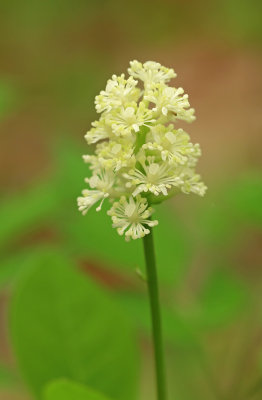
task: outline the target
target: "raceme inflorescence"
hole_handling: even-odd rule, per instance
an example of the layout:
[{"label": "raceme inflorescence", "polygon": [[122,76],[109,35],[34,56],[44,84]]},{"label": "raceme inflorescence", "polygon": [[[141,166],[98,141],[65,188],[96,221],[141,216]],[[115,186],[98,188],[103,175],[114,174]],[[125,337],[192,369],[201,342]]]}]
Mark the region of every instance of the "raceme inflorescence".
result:
[{"label": "raceme inflorescence", "polygon": [[174,70],[167,68],[156,62],[148,61],[143,64],[137,61],[131,61],[128,70],[129,75],[126,79],[124,74],[118,76],[114,75],[108,81],[106,87],[95,99],[96,111],[101,114],[100,119],[92,123],[92,128],[84,135],[87,143],[96,145],[94,155],[83,155],[84,161],[90,165],[91,177],[84,179],[89,187],[82,192],[82,196],[77,198],[79,210],[85,215],[94,204],[98,203],[96,210],[100,210],[105,199],[108,198],[113,205],[107,214],[112,217],[113,225],[120,235],[124,234],[127,240],[140,238],[151,232],[149,228],[158,224],[158,220],[152,220],[151,216],[153,212],[151,205],[162,201],[178,193],[194,193],[201,196],[205,195],[206,187],[194,170],[201,152],[199,145],[191,143],[189,135],[182,129],[175,126],[179,120],[190,122],[195,121],[194,109],[190,107],[188,96],[181,87],[177,88],[168,86],[168,82],[176,76]]}]

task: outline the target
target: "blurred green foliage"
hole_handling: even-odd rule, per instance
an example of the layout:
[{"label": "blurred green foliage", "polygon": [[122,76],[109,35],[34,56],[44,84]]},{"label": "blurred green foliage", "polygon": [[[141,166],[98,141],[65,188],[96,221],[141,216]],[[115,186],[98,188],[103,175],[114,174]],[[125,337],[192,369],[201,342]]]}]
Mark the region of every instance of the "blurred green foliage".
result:
[{"label": "blurred green foliage", "polygon": [[[247,1],[225,0],[209,2],[205,0],[187,3],[178,1],[164,1],[158,0],[149,4],[143,1],[134,0],[127,14],[120,3],[112,0],[87,1],[79,0],[72,6],[72,0],[63,1],[59,0],[41,2],[29,1],[25,5],[13,0],[2,4],[2,12],[5,19],[12,26],[18,25],[25,38],[29,36],[33,28],[37,38],[42,36],[47,28],[51,28],[57,24],[64,25],[69,19],[77,18],[79,23],[91,24],[97,18],[104,20],[105,16],[117,26],[122,27],[125,32],[131,32],[134,39],[146,42],[167,40],[171,37],[177,40],[182,36],[190,36],[194,32],[215,34],[219,37],[234,41],[261,43],[262,31],[260,17],[262,10],[261,2],[254,0]],[[13,12],[14,4],[17,10]],[[32,43],[33,38],[29,37]],[[134,20],[136,22],[134,30]]]},{"label": "blurred green foliage", "polygon": [[[262,42],[262,2],[233,0],[189,2],[159,0],[151,3],[135,0],[128,9],[118,2],[110,0],[91,1],[51,0],[43,2],[10,0],[2,3],[0,31],[5,43],[1,48],[4,55],[0,78],[0,121],[7,122],[14,112],[26,112],[29,104],[38,111],[29,117],[37,120],[39,109],[43,114],[43,131],[53,149],[50,175],[38,177],[27,188],[3,196],[0,205],[0,296],[8,299],[8,320],[13,352],[18,365],[5,361],[5,352],[0,350],[0,388],[9,388],[26,393],[32,390],[38,400],[77,400],[136,399],[140,374],[147,377],[145,393],[150,393],[153,378],[151,358],[146,364],[151,329],[146,286],[135,274],[136,268],[145,274],[141,241],[125,242],[112,228],[105,207],[100,214],[92,209],[85,218],[77,211],[76,200],[88,172],[81,159],[84,148],[66,138],[65,132],[82,130],[81,117],[86,127],[86,118],[95,119],[93,99],[111,73],[121,72],[121,66],[117,54],[120,50],[136,56],[149,47],[162,46],[175,54],[175,45],[189,39],[196,43],[198,39],[210,37],[221,42],[260,47]],[[259,400],[262,392],[261,377],[262,371],[260,343],[262,317],[261,284],[262,176],[260,171],[251,170],[210,185],[206,198],[183,204],[170,201],[155,208],[160,224],[155,230],[158,269],[161,285],[162,312],[171,398],[182,400],[250,399]],[[45,120],[52,117],[50,110],[54,110],[53,122],[45,125]],[[55,145],[52,135],[63,137]],[[2,136],[8,138],[8,123]],[[26,118],[23,133],[27,131],[29,123]],[[30,389],[23,388],[22,378]],[[87,267],[84,272],[79,269],[83,264]]]},{"label": "blurred green foliage", "polygon": [[28,261],[27,270],[17,286],[11,308],[11,333],[15,350],[21,370],[26,380],[39,398],[46,383],[56,378],[66,377],[76,379],[80,382],[89,384],[116,399],[131,399],[135,397],[136,376],[139,369],[135,337],[132,331],[132,326],[118,304],[114,303],[109,296],[91,281],[84,277],[71,266],[68,260],[58,252],[44,249],[30,256]]},{"label": "blurred green foliage", "polygon": [[4,118],[8,116],[17,105],[18,103],[18,94],[13,86],[11,82],[10,82],[6,79],[1,79],[1,76],[0,79],[0,121]]},{"label": "blurred green foliage", "polygon": [[[51,179],[43,180],[22,195],[3,200],[0,212],[2,219],[0,230],[2,257],[0,273],[0,288],[12,294],[10,327],[13,345],[22,376],[39,397],[47,383],[57,378],[66,378],[87,384],[113,399],[134,398],[139,370],[138,353],[135,342],[135,330],[145,337],[150,337],[150,321],[145,284],[135,276],[135,268],[143,269],[143,258],[141,241],[126,243],[111,227],[111,223],[104,210],[100,214],[93,210],[85,217],[78,213],[75,202],[85,171],[77,146],[68,141],[60,149],[56,172]],[[254,296],[243,276],[229,266],[228,251],[243,231],[251,226],[261,230],[261,207],[262,179],[256,171],[251,174],[237,177],[234,182],[226,183],[200,202],[193,203],[193,209],[188,210],[191,223],[190,229],[170,204],[158,206],[157,212],[160,223],[155,232],[158,264],[162,288],[163,324],[166,344],[170,351],[168,366],[180,384],[170,384],[171,393],[182,400],[186,400],[195,393],[195,398],[200,400],[202,391],[206,390],[208,399],[216,398],[220,385],[208,365],[211,361],[208,347],[203,341],[205,337],[246,318],[253,304]],[[95,260],[108,270],[129,278],[132,285],[120,290],[103,287],[103,282],[95,283],[93,278],[77,271],[79,259],[88,263]],[[204,250],[205,254],[200,271],[203,276],[197,278],[197,283],[188,279],[194,270],[193,259]],[[51,246],[40,238],[35,243],[33,239],[37,232],[49,228],[55,233],[56,243]],[[192,380],[190,390],[186,382],[191,375]]]},{"label": "blurred green foliage", "polygon": [[15,377],[13,372],[10,368],[5,365],[1,363],[0,364],[0,387],[11,387],[16,384],[16,377]]},{"label": "blurred green foliage", "polygon": [[48,385],[45,392],[44,400],[110,400],[101,394],[92,390],[85,386],[68,381],[55,381]]}]

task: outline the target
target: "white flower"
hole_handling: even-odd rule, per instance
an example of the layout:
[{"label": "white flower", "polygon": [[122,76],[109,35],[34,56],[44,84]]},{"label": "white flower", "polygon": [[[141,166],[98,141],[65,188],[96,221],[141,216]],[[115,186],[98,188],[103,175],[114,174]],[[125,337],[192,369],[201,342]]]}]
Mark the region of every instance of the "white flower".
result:
[{"label": "white flower", "polygon": [[130,167],[128,168],[134,167],[136,160],[134,153],[134,145],[132,141],[126,141],[121,139],[118,141],[112,140],[109,142],[104,142],[98,145],[96,151],[97,158],[100,165],[107,169],[113,169],[115,172],[122,168]]},{"label": "white flower", "polygon": [[195,121],[196,118],[194,114],[195,114],[195,112],[194,108],[191,108],[187,109],[182,109],[176,114],[172,114],[169,121],[176,122],[176,120],[182,120],[187,122],[190,123],[194,121]]},{"label": "white flower", "polygon": [[196,174],[195,173],[193,169],[188,169],[183,173],[181,175],[184,182],[184,183],[181,188],[181,191],[186,194],[193,193],[194,193],[200,196],[204,196],[206,192],[207,188],[205,184],[201,181],[201,179],[200,175]]},{"label": "white flower", "polygon": [[148,157],[144,160],[139,161],[144,169],[141,170],[137,168],[128,172],[130,173],[124,173],[123,175],[128,181],[126,185],[128,187],[136,186],[132,194],[135,197],[138,193],[151,191],[150,192],[157,196],[161,193],[165,196],[169,195],[167,191],[173,187],[180,187],[183,183],[180,177],[175,174],[174,168],[165,162],[155,162],[155,157]]},{"label": "white flower", "polygon": [[[150,217],[153,211],[150,206],[178,193],[194,193],[201,196],[205,195],[206,187],[200,177],[195,171],[196,164],[201,153],[199,145],[191,143],[189,135],[182,129],[175,129],[172,123],[181,120],[191,123],[194,119],[194,109],[190,107],[188,96],[182,88],[169,87],[168,82],[176,76],[174,70],[167,68],[156,62],[148,61],[143,64],[137,61],[132,61],[128,70],[130,76],[120,75],[108,80],[106,87],[95,99],[96,110],[101,114],[100,119],[92,123],[91,129],[86,133],[85,138],[88,144],[95,144],[95,152],[83,156],[84,161],[89,164],[89,168],[93,175],[85,180],[89,185],[77,200],[79,209],[84,215],[94,204],[98,203],[97,212],[101,209],[104,200],[108,198],[113,205],[108,214],[112,216],[113,226],[117,228],[119,234],[135,239],[142,237],[150,232],[150,228],[156,225],[158,221],[151,221]],[[143,87],[139,88],[137,78],[140,82]]]},{"label": "white flower", "polygon": [[101,91],[99,95],[95,97],[96,110],[100,113],[104,111],[109,112],[114,108],[118,108],[119,107],[133,101],[137,101],[141,94],[140,88],[136,88],[137,82],[131,75],[126,81],[124,73],[120,76],[113,75],[112,79],[108,80],[105,91]]},{"label": "white flower", "polygon": [[92,170],[99,171],[101,166],[100,165],[99,161],[97,157],[98,156],[88,154],[87,155],[83,155],[82,157],[85,163],[90,164],[90,167],[88,167]]},{"label": "white flower", "polygon": [[176,74],[173,69],[166,68],[159,63],[151,61],[148,61],[143,64],[135,60],[130,62],[130,68],[128,68],[129,74],[136,78],[142,80],[144,83],[146,89],[149,84],[155,83],[166,83],[170,81],[170,79],[175,78]]},{"label": "white flower", "polygon": [[78,197],[77,200],[79,211],[81,211],[84,216],[90,208],[101,199],[100,205],[96,209],[96,211],[100,211],[105,198],[109,197],[115,180],[114,174],[110,171],[101,170],[95,174],[90,178],[86,178],[85,180],[93,190],[85,189],[82,192],[83,197]]},{"label": "white flower", "polygon": [[187,94],[184,94],[184,90],[181,88],[177,88],[169,87],[163,84],[152,84],[149,89],[146,93],[144,97],[148,102],[154,103],[156,107],[152,109],[158,117],[162,115],[167,116],[169,111],[170,112],[174,113],[173,118],[176,119],[181,119],[191,122],[196,118],[192,115],[194,114],[194,109],[189,109],[190,105]]},{"label": "white flower", "polygon": [[85,215],[92,206],[97,202],[102,199],[101,203],[100,204],[97,208],[98,209],[95,210],[100,211],[103,202],[105,198],[109,196],[109,194],[101,192],[102,191],[96,190],[92,190],[84,189],[82,192],[82,198],[81,196],[77,198],[77,202],[79,211],[84,215]]},{"label": "white flower", "polygon": [[135,198],[131,197],[127,200],[125,197],[121,197],[119,201],[114,203],[112,207],[107,213],[112,217],[113,227],[117,228],[118,233],[121,235],[125,234],[126,240],[133,239],[141,238],[150,233],[150,230],[144,226],[152,227],[158,224],[157,220],[152,221],[149,217],[151,216],[154,210],[150,207],[149,207],[146,199],[141,197],[140,195]]},{"label": "white flower", "polygon": [[156,152],[160,152],[163,161],[167,161],[171,164],[179,164],[184,165],[189,159],[189,157],[199,157],[201,154],[200,148],[198,144],[193,145],[189,140],[190,138],[188,134],[182,129],[175,130],[173,125],[166,126],[159,124],[152,127],[147,137],[147,142],[141,147],[145,150],[150,150],[154,155]]},{"label": "white flower", "polygon": [[92,122],[92,128],[86,133],[85,138],[88,144],[92,144],[97,142],[101,140],[108,139],[111,135],[112,137],[112,131],[111,127],[106,124],[105,119],[106,118],[100,118],[100,120]]},{"label": "white flower", "polygon": [[132,134],[138,132],[141,126],[149,126],[155,121],[152,117],[152,111],[148,109],[144,103],[140,102],[138,107],[136,103],[132,103],[126,108],[122,107],[113,111],[110,114],[107,119],[107,123],[111,125],[113,131],[116,136],[127,136]]}]

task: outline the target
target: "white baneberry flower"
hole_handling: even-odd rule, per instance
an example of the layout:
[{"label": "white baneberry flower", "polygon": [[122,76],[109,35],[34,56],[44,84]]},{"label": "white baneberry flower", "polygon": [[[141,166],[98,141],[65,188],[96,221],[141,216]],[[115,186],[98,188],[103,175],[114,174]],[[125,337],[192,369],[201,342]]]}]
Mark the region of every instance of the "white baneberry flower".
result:
[{"label": "white baneberry flower", "polygon": [[172,68],[170,69],[163,66],[159,63],[151,61],[148,61],[143,64],[135,60],[130,62],[130,67],[128,71],[130,75],[144,82],[145,88],[153,83],[168,83],[171,79],[176,77],[176,74]]},{"label": "white baneberry flower", "polygon": [[115,180],[114,174],[110,171],[101,170],[93,175],[91,178],[86,178],[85,180],[89,185],[92,190],[89,189],[85,189],[82,191],[83,197],[79,197],[77,199],[79,211],[81,211],[84,216],[90,208],[101,199],[101,201],[99,205],[96,210],[100,211],[105,198],[109,197]]},{"label": "white baneberry flower", "polygon": [[190,104],[188,100],[188,95],[183,93],[185,91],[181,88],[177,88],[169,87],[162,83],[152,84],[149,89],[146,93],[144,97],[146,100],[156,105],[153,109],[155,118],[161,116],[162,113],[166,118],[169,112],[173,113],[173,119],[181,119],[191,123],[195,119],[194,115],[194,109],[190,108]]},{"label": "white baneberry flower", "polygon": [[78,208],[80,212],[84,215],[85,215],[92,206],[100,200],[102,199],[101,203],[100,204],[98,208],[97,206],[97,210],[98,212],[101,208],[102,202],[103,202],[105,198],[109,196],[108,194],[98,190],[91,190],[85,189],[81,192],[83,196],[81,196],[77,198]]},{"label": "white baneberry flower", "polygon": [[150,150],[150,154],[151,153],[155,155],[160,152],[162,160],[167,161],[171,164],[184,164],[188,161],[189,157],[198,157],[202,154],[200,148],[198,144],[193,145],[189,140],[190,138],[188,134],[182,129],[175,130],[174,125],[170,124],[167,127],[161,124],[158,124],[151,128],[151,129],[147,136],[147,142],[141,147],[145,150]]},{"label": "white baneberry flower", "polygon": [[193,193],[194,193],[200,196],[204,196],[206,192],[207,188],[201,180],[201,176],[198,174],[196,174],[193,168],[186,167],[181,169],[181,173],[180,174],[181,178],[184,182],[182,186],[181,187],[181,191],[186,194]]},{"label": "white baneberry flower", "polygon": [[135,199],[131,196],[128,200],[126,197],[122,196],[119,201],[114,203],[112,207],[108,212],[108,215],[112,217],[113,227],[117,228],[118,233],[121,235],[125,234],[126,240],[133,239],[142,238],[151,231],[144,226],[152,227],[158,224],[157,220],[152,221],[149,217],[153,214],[153,209],[149,207],[146,199],[136,195]]},{"label": "white baneberry flower", "polygon": [[118,141],[114,140],[107,142],[103,142],[97,145],[96,153],[98,162],[106,169],[112,169],[116,171],[126,167],[130,168],[134,166],[136,162],[136,159],[134,153],[134,144],[132,140],[126,141],[120,138]]},{"label": "white baneberry flower", "polygon": [[194,108],[190,108],[188,109],[180,109],[178,113],[176,114],[171,114],[170,119],[171,122],[176,122],[177,120],[181,120],[190,123],[194,121],[195,121],[196,117],[195,116],[195,110]]},{"label": "white baneberry flower", "polygon": [[103,117],[104,118],[100,118],[100,120],[92,122],[92,128],[86,133],[85,138],[88,144],[93,144],[98,142],[98,141],[107,139],[112,136],[112,130],[110,126],[106,124],[105,118]]},{"label": "white baneberry flower", "polygon": [[122,107],[118,109],[113,110],[107,117],[107,123],[112,126],[112,130],[116,136],[125,136],[130,135],[139,131],[140,127],[145,126],[149,126],[155,121],[152,117],[152,111],[147,108],[144,102],[140,102],[138,106],[137,103],[130,103],[126,108]]},{"label": "white baneberry flower", "polygon": [[[181,88],[175,88],[168,86],[168,82],[176,76],[174,70],[162,66],[158,63],[149,60],[143,64],[137,61],[132,61],[128,70],[130,76],[126,78],[124,74],[119,76],[113,75],[112,79],[108,80],[106,87],[95,99],[96,109],[101,115],[99,120],[92,123],[91,129],[86,133],[85,138],[88,144],[95,144],[95,150],[93,154],[84,155],[83,158],[93,175],[85,180],[88,186],[77,200],[79,209],[84,215],[94,204],[98,203],[96,210],[101,210],[102,204],[107,197],[113,205],[107,214],[112,217],[113,225],[121,236],[125,234],[126,239],[135,239],[144,237],[159,222],[150,220],[153,212],[151,205],[179,193],[194,193],[201,196],[205,195],[206,187],[199,176],[195,171],[196,165],[201,153],[199,145],[191,143],[189,135],[182,129],[174,126],[180,120],[190,122],[194,120],[194,109],[190,107],[188,97]],[[140,89],[137,79],[141,80],[144,87]]]},{"label": "white baneberry flower", "polygon": [[155,157],[148,157],[144,160],[140,160],[140,165],[142,166],[142,170],[137,168],[128,172],[122,175],[129,181],[126,184],[127,187],[135,187],[135,188],[132,194],[134,196],[142,192],[150,192],[157,196],[162,193],[164,196],[168,196],[168,190],[173,187],[177,187],[182,186],[183,182],[180,177],[175,175],[174,171],[174,167],[169,164],[165,162],[155,162]]},{"label": "white baneberry flower", "polygon": [[87,155],[83,155],[82,157],[85,163],[90,164],[90,170],[99,171],[101,166],[100,165],[99,161],[97,157],[98,156],[88,154]]},{"label": "white baneberry flower", "polygon": [[141,90],[135,86],[139,83],[131,76],[126,80],[124,74],[121,74],[121,76],[112,75],[112,79],[108,80],[105,91],[101,91],[99,95],[95,97],[96,110],[100,113],[104,111],[109,113],[113,108],[117,108],[123,106],[133,101],[137,101],[141,94]]},{"label": "white baneberry flower", "polygon": [[192,174],[194,175],[190,178],[185,179],[184,184],[181,188],[181,190],[182,192],[187,194],[192,193],[194,193],[200,196],[204,196],[206,192],[207,188],[201,180],[201,179],[200,175],[194,174]]}]

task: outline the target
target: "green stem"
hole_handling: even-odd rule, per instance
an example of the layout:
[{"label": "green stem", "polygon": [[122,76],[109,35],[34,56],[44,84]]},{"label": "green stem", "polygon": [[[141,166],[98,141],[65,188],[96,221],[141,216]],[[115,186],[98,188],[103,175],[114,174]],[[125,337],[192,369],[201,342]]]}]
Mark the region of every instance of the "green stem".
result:
[{"label": "green stem", "polygon": [[150,302],[152,325],[154,350],[155,362],[156,380],[157,392],[158,396],[157,397],[158,400],[166,400],[166,387],[164,366],[163,347],[161,321],[159,300],[157,276],[155,256],[153,237],[152,228],[151,232],[143,238],[145,261],[147,273],[147,279]]}]

